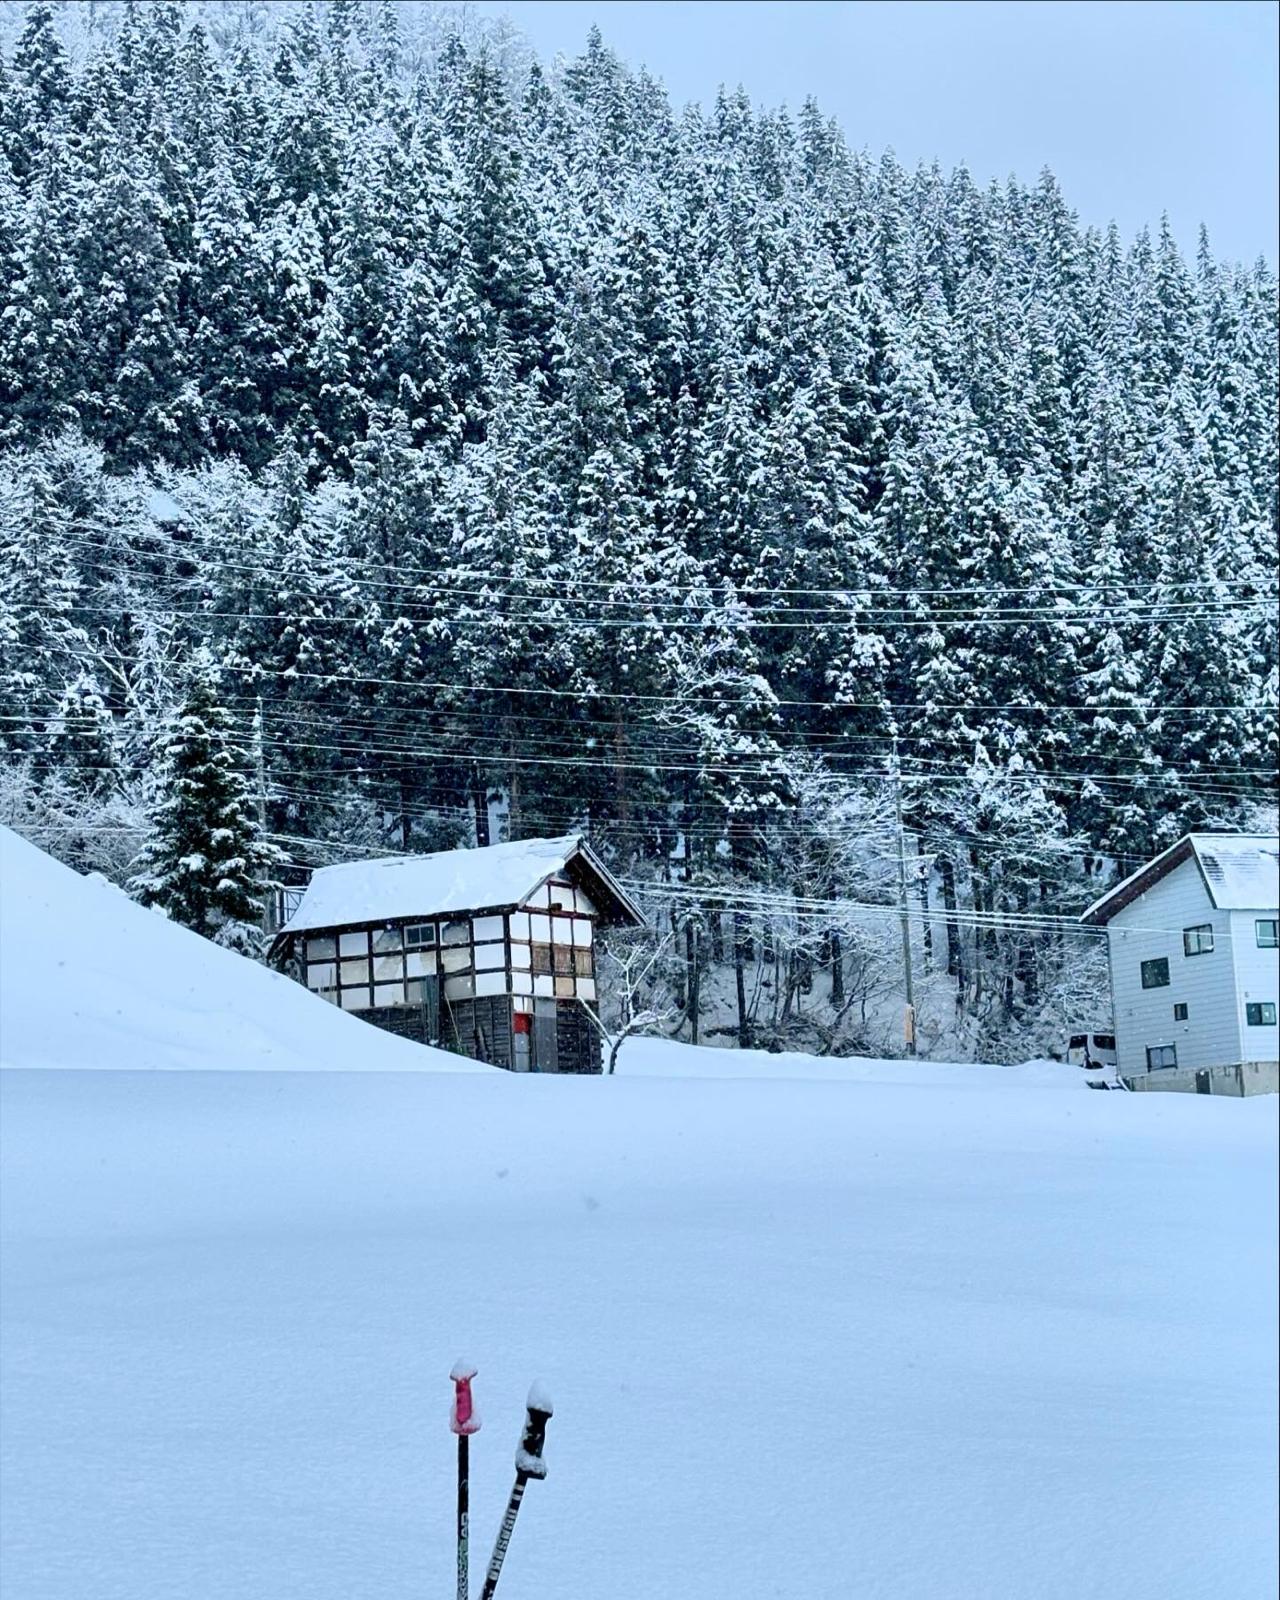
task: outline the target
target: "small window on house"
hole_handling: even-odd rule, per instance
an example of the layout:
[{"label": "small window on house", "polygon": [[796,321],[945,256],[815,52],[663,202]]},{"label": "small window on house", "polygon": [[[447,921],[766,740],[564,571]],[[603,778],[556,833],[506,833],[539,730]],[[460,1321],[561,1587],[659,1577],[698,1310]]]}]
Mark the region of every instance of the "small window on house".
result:
[{"label": "small window on house", "polygon": [[407,949],[420,949],[430,946],[434,946],[436,942],[436,929],[433,923],[406,926],[404,930],[404,941]]},{"label": "small window on house", "polygon": [[1184,1021],[1188,1020],[1188,1005],[1185,1003],[1175,1003],[1173,1010],[1175,1021]]},{"label": "small window on house", "polygon": [[1246,1007],[1246,1024],[1250,1026],[1275,1026],[1277,1019],[1277,1008],[1275,1003],[1269,1002],[1247,1002]]},{"label": "small window on house", "polygon": [[1256,944],[1260,948],[1280,949],[1280,920],[1274,919],[1258,919],[1255,923]]},{"label": "small window on house", "polygon": [[1147,1070],[1167,1069],[1176,1067],[1176,1047],[1172,1044],[1152,1047],[1148,1046],[1146,1050]]},{"label": "small window on house", "polygon": [[464,944],[470,942],[470,924],[466,921],[457,920],[444,923],[440,938],[442,944],[451,945]]},{"label": "small window on house", "polygon": [[1212,925],[1197,925],[1183,930],[1184,955],[1189,957],[1212,952],[1214,948],[1214,931]]},{"label": "small window on house", "polygon": [[323,992],[337,990],[337,974],[336,963],[331,962],[312,962],[308,964],[306,978],[307,986],[314,991]]},{"label": "small window on house", "polygon": [[1151,989],[1168,986],[1170,982],[1169,963],[1168,958],[1157,958],[1141,962],[1141,984],[1143,989]]}]

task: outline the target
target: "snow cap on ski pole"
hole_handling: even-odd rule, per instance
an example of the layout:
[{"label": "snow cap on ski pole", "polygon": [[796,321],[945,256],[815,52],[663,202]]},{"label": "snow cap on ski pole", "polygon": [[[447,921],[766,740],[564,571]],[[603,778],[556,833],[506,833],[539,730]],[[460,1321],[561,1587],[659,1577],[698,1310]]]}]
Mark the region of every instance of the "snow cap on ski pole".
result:
[{"label": "snow cap on ski pole", "polygon": [[548,1473],[542,1456],[547,1422],[553,1414],[553,1407],[549,1396],[540,1383],[535,1382],[529,1391],[525,1427],[515,1458],[516,1471],[527,1478],[544,1479]]},{"label": "snow cap on ski pole", "polygon": [[460,1436],[468,1436],[479,1431],[481,1424],[480,1416],[474,1407],[470,1381],[476,1376],[477,1368],[472,1364],[460,1359],[455,1364],[449,1376],[455,1387],[455,1396],[450,1415],[450,1430]]}]

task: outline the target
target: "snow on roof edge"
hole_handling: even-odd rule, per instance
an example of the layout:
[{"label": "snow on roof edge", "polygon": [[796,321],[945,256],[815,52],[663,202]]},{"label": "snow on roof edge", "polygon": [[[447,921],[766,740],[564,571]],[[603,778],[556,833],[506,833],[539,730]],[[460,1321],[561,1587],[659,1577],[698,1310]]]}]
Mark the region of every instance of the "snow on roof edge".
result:
[{"label": "snow on roof edge", "polygon": [[580,854],[637,923],[644,921],[641,913],[580,834],[571,834],[552,839],[525,840],[475,848],[344,863],[317,869],[292,916],[280,930],[280,937],[320,929],[411,917],[482,911],[522,903],[550,876]]},{"label": "snow on roof edge", "polygon": [[[1267,834],[1188,833],[1107,891],[1081,913],[1078,920],[1083,924],[1103,925],[1133,899],[1160,881],[1185,860],[1194,858],[1214,909],[1269,909],[1273,901],[1265,897],[1257,901],[1256,907],[1242,903],[1226,904],[1215,891],[1214,883],[1205,869],[1204,859],[1214,846],[1233,846],[1238,854],[1242,848],[1254,847],[1259,854],[1274,855],[1280,852],[1280,838]],[[1109,915],[1100,915],[1112,901],[1119,901]]]}]

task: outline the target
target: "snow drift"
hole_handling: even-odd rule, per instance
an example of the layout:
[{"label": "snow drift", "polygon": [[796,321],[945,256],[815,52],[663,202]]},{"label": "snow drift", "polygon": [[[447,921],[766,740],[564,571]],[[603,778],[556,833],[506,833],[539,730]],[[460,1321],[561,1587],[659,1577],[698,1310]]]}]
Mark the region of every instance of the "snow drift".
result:
[{"label": "snow drift", "polygon": [[481,1070],[461,1058],[402,1041],[347,1016],[292,981],[140,907],[107,881],[76,874],[14,833],[0,826],[0,1065],[160,1069],[215,1068],[294,1070]]}]

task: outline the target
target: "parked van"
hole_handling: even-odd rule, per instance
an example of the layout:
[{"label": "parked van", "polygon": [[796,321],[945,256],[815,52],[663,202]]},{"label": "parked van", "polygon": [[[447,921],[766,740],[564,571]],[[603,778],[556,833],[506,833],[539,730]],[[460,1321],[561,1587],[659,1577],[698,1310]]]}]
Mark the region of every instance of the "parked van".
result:
[{"label": "parked van", "polygon": [[1117,1063],[1115,1036],[1110,1033],[1082,1033],[1070,1036],[1067,1054],[1068,1062],[1087,1070],[1114,1069]]}]

